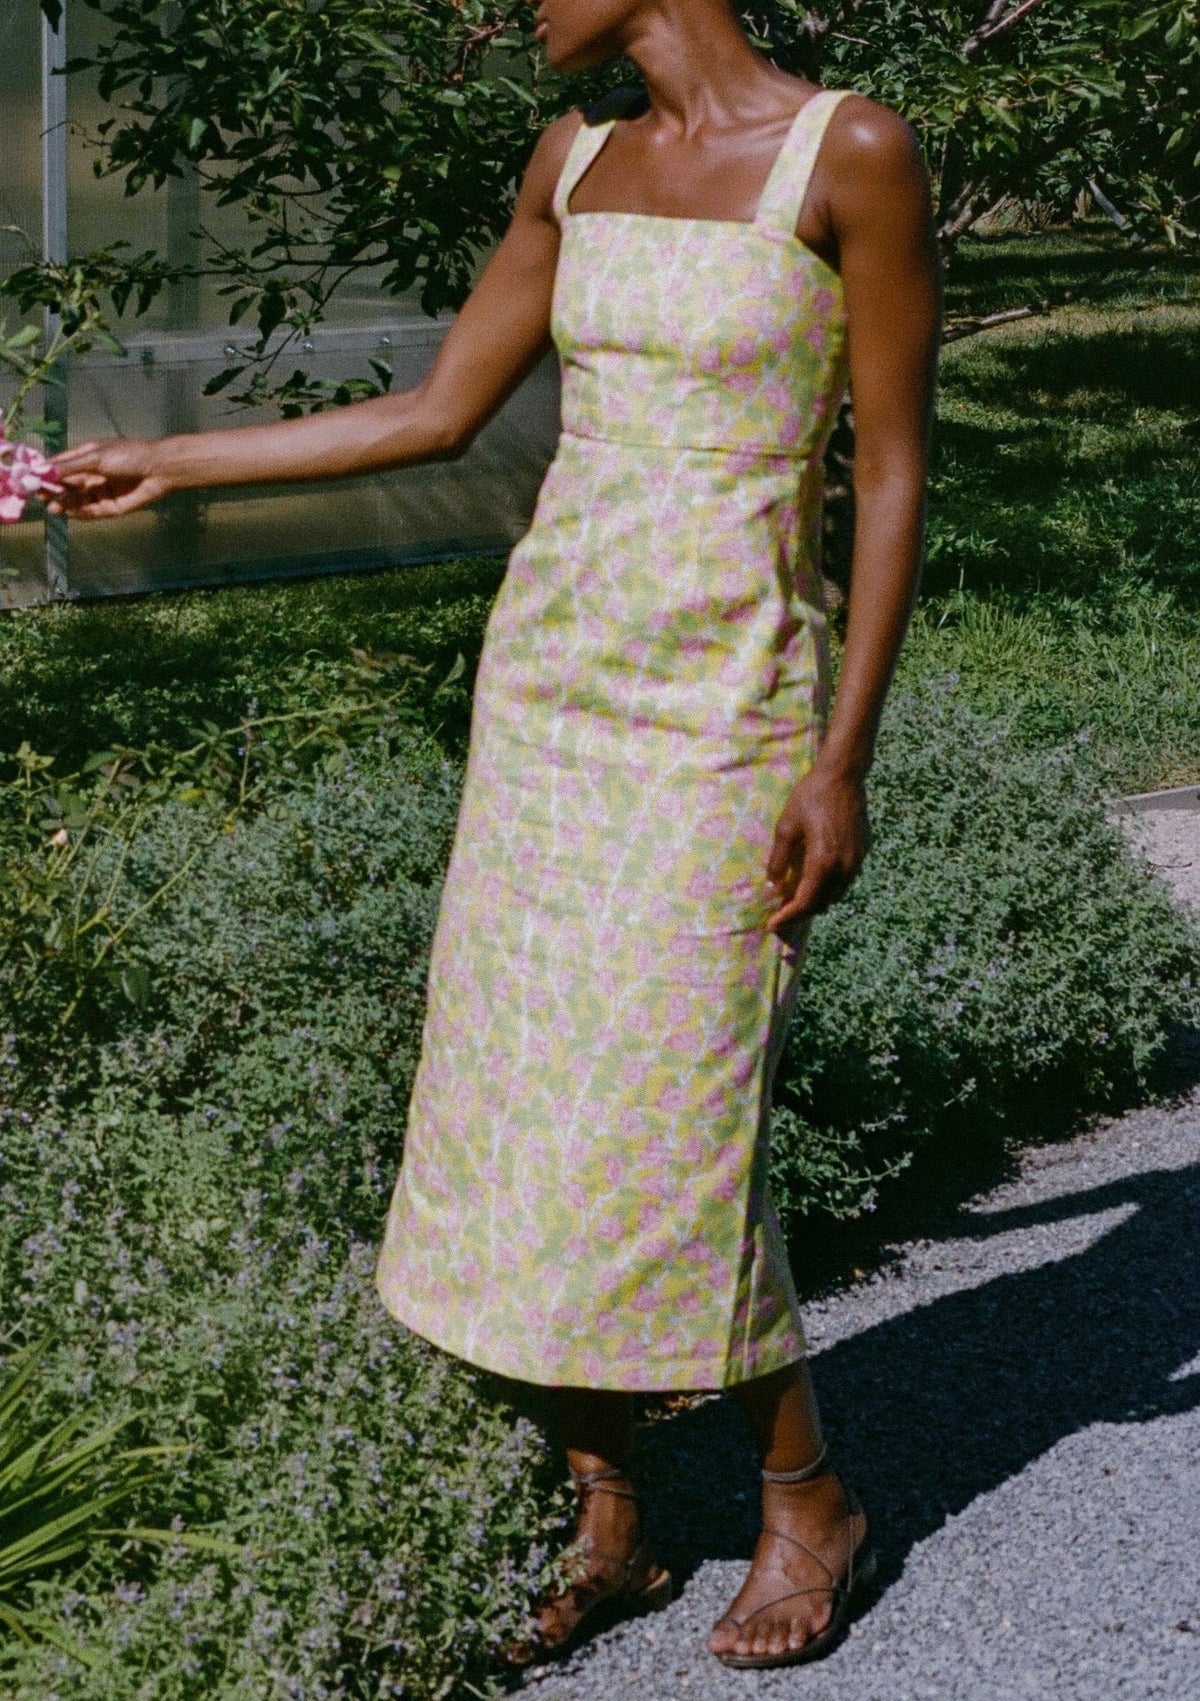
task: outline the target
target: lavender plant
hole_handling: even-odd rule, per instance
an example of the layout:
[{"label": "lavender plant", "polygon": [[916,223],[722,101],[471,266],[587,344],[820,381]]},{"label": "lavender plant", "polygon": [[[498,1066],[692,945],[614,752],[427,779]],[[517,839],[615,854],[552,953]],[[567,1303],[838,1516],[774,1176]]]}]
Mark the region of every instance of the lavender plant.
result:
[{"label": "lavender plant", "polygon": [[139,1527],[183,1522],[237,1548],[219,1557],[183,1548],[133,1572],[97,1553],[79,1575],[39,1585],[32,1608],[91,1656],[86,1673],[50,1649],[13,1649],[6,1681],[14,1695],[160,1696],[438,1696],[485,1681],[492,1649],[518,1623],[557,1516],[541,1434],[503,1402],[502,1391],[400,1334],[381,1312],[369,1279],[419,1036],[425,957],[457,803],[457,772],[424,740],[396,729],[350,756],[335,745],[214,839],[200,810],[179,797],[163,798],[123,854],[116,906],[140,907],[169,871],[192,858],[189,875],[143,913],[126,946],[149,969],[145,1000],[132,1004],[115,981],[102,981],[82,1036],[78,1013],[59,1057],[34,1056],[10,1033],[0,1064],[0,1315],[54,1321],[57,1341],[33,1417],[46,1423],[81,1400],[122,1400],[154,1434],[183,1435],[190,1444],[131,1509]]},{"label": "lavender plant", "polygon": [[787,1213],[855,1214],[873,1205],[881,1182],[931,1135],[950,1133],[959,1141],[1050,1136],[1090,1109],[1121,1103],[1144,1091],[1172,1026],[1196,1018],[1200,935],[1174,906],[1164,882],[1133,857],[1100,800],[1084,734],[1064,745],[1030,749],[1009,719],[971,707],[951,675],[898,691],[889,709],[871,789],[875,842],[858,884],[816,927],[797,1005],[776,1120],[775,1182]]}]

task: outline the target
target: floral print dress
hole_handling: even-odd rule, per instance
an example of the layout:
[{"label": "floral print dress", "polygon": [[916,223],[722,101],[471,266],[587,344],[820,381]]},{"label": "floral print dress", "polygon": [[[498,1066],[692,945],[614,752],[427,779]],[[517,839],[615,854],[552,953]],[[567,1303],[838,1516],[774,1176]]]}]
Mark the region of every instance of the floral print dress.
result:
[{"label": "floral print dress", "polygon": [[802,928],[785,942],[769,931],[765,865],[779,810],[817,750],[827,697],[826,643],[817,572],[824,449],[846,381],[840,277],[793,234],[821,137],[841,93],[822,90],[800,110],[769,175],[754,222],[569,210],[570,194],[611,133],[612,122],[580,127],[554,199],[562,236],[551,323],[562,366],[562,434],[528,533],[515,550],[489,621],[478,675],[465,791],[433,945],[422,1050],[377,1280],[386,1307],[410,1328],[461,1358],[527,1382],[632,1390],[720,1388],[782,1367],[805,1352],[788,1263],[767,1188],[770,1087],[798,970]]}]

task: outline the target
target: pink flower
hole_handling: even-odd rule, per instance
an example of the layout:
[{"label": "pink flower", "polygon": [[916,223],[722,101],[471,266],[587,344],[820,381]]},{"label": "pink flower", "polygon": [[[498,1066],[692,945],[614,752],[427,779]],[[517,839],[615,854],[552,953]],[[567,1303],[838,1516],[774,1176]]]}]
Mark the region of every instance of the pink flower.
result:
[{"label": "pink flower", "polygon": [[32,497],[61,493],[63,488],[46,456],[32,445],[14,442],[0,431],[0,523],[14,523],[22,518],[27,501]]}]

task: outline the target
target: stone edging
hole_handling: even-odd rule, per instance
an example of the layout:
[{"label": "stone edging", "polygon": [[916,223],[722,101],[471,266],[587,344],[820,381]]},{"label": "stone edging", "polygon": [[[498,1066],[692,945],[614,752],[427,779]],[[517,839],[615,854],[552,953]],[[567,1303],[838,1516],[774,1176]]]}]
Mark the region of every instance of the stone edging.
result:
[{"label": "stone edging", "polygon": [[1118,816],[1134,815],[1162,811],[1200,811],[1200,785],[1189,785],[1131,795],[1113,800],[1110,806],[1111,813]]}]

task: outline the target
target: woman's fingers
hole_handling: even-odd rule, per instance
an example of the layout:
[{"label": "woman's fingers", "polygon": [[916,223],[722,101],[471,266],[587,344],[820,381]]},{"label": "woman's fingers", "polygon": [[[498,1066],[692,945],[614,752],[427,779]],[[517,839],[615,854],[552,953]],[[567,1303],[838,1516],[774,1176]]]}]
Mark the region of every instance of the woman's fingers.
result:
[{"label": "woman's fingers", "polygon": [[818,914],[840,899],[853,882],[867,850],[868,835],[865,801],[861,783],[810,773],[795,788],[780,815],[767,864],[767,877],[780,901],[765,925],[776,932],[798,917]]},{"label": "woman's fingers", "polygon": [[85,520],[120,517],[157,499],[165,493],[165,487],[157,480],[139,479],[132,482],[113,480],[97,475],[88,475],[70,479],[63,477],[63,492],[47,503],[48,512]]},{"label": "woman's fingers", "polygon": [[66,493],[65,499],[61,498],[48,505],[50,513],[64,513],[71,519],[92,520],[120,517],[148,504],[163,494],[162,490],[144,481],[119,494],[113,494],[103,480],[101,487],[94,492]]},{"label": "woman's fingers", "polygon": [[61,477],[66,472],[87,469],[94,461],[103,446],[97,441],[89,441],[61,452],[52,457],[52,462]]},{"label": "woman's fingers", "polygon": [[839,899],[851,884],[857,871],[855,867],[847,865],[842,856],[834,849],[799,846],[796,854],[794,887],[790,892],[785,884],[780,893],[784,901],[768,919],[767,927],[774,930],[799,916],[811,916],[822,912]]},{"label": "woman's fingers", "polygon": [[153,467],[154,443],[140,439],[117,438],[100,441],[90,441],[54,456],[52,464],[63,490],[47,504],[49,512],[85,520],[117,518],[162,497],[169,485]]},{"label": "woman's fingers", "polygon": [[58,477],[64,489],[78,496],[106,487],[108,481],[99,472],[83,471],[60,471]]}]

